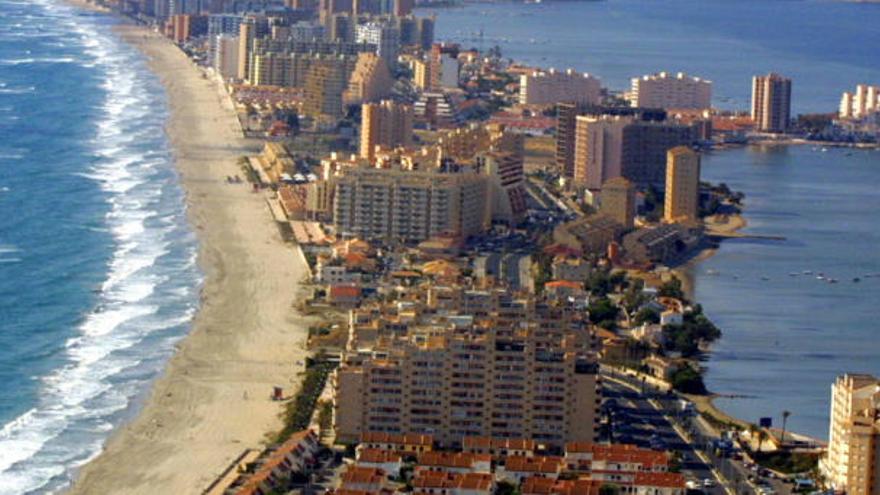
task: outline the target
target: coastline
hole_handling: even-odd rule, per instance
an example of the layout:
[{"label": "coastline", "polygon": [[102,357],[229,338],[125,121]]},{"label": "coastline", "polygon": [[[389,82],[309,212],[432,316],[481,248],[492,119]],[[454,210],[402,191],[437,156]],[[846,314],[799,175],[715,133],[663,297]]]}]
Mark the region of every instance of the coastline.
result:
[{"label": "coastline", "polygon": [[[181,182],[187,196],[187,215],[199,241],[198,261],[205,277],[198,311],[188,335],[177,345],[177,350],[153,385],[139,415],[111,435],[100,454],[81,469],[69,493],[80,494],[105,493],[199,493],[246,448],[260,448],[269,434],[281,428],[282,403],[270,400],[272,385],[295,390],[305,355],[306,328],[292,309],[307,269],[291,246],[285,244],[268,210],[263,193],[254,193],[244,184],[228,184],[225,177],[241,173],[236,163],[238,157],[254,150],[257,143],[243,139],[236,129],[238,123],[228,101],[222,99],[214,81],[204,77],[175,45],[148,29],[122,23],[114,29],[119,38],[144,54],[152,71],[159,76],[165,88],[170,114],[166,129]],[[72,2],[79,7],[95,7],[81,2]]]}]

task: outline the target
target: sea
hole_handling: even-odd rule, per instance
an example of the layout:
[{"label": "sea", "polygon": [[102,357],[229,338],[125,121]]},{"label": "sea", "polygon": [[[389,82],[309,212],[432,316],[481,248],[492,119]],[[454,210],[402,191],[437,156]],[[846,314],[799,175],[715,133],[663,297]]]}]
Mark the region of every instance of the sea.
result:
[{"label": "sea", "polygon": [[[751,423],[768,416],[779,427],[783,410],[791,411],[788,428],[821,439],[827,439],[830,387],[836,375],[846,372],[880,373],[880,237],[879,152],[804,146],[752,146],[708,153],[703,157],[703,180],[726,183],[745,194],[746,233],[784,237],[784,240],[726,240],[715,257],[690,267],[687,274],[697,300],[725,333],[705,363],[707,387],[725,397],[716,402],[726,411]],[[503,56],[539,67],[572,68],[594,74],[613,90],[627,90],[633,77],[658,72],[682,72],[712,80],[716,108],[748,110],[752,75],[776,71],[793,79],[793,113],[836,113],[841,93],[860,83],[880,84],[880,4],[829,0],[620,0],[586,1],[543,0],[539,3],[512,2],[465,3],[458,7],[418,10],[419,15],[437,14],[436,39],[484,49],[499,46]],[[820,275],[838,283],[816,279]]]},{"label": "sea", "polygon": [[202,276],[196,264],[197,241],[186,219],[185,202],[164,130],[168,111],[162,86],[146,65],[143,56],[114,36],[112,17],[82,11],[55,0],[0,0],[0,494],[54,493],[68,487],[78,468],[97,455],[112,430],[135,415],[150,385],[172,353],[176,342],[186,334],[197,306]]}]

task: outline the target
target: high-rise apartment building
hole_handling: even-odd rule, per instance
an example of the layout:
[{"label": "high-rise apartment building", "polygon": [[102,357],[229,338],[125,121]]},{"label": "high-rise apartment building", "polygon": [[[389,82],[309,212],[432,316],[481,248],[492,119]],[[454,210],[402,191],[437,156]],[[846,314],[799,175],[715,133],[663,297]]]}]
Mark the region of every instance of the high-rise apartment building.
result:
[{"label": "high-rise apartment building", "polygon": [[871,86],[864,84],[857,85],[855,93],[847,92],[843,92],[839,113],[840,118],[853,118],[857,119],[865,117],[873,113],[880,112],[880,86]]},{"label": "high-rise apartment building", "polygon": [[381,57],[390,65],[396,64],[398,54],[400,47],[400,32],[398,27],[392,23],[371,21],[366,23],[357,25],[355,31],[355,41],[361,43],[368,43],[377,46],[377,54]]},{"label": "high-rise apartment building", "polygon": [[432,78],[431,71],[432,65],[426,61],[417,59],[412,62],[413,78],[413,84],[422,91],[430,91],[432,86]]},{"label": "high-rise apartment building", "polygon": [[661,122],[640,120],[631,123],[624,128],[622,143],[620,175],[639,185],[654,185],[660,187],[665,183],[667,151],[678,146],[692,146],[698,139],[698,126],[678,123],[674,121],[665,121]]},{"label": "high-rise apartment building", "polygon": [[829,442],[826,456],[820,463],[820,468],[827,481],[836,492],[844,492],[848,495],[880,495],[880,379],[869,375],[854,374],[840,376],[832,386],[831,401]]},{"label": "high-rise apartment building", "polygon": [[254,41],[266,35],[269,31],[269,26],[268,19],[263,16],[245,16],[242,21],[239,27],[238,69],[237,74],[238,79],[244,80],[248,80],[250,73],[250,69],[251,57],[253,49]]},{"label": "high-rise apartment building", "polygon": [[212,65],[216,72],[220,74],[225,79],[236,77],[238,72],[238,61],[239,39],[237,35],[221,34],[211,38],[212,42],[211,57]]},{"label": "high-rise apartment building", "polygon": [[632,229],[634,225],[634,220],[636,212],[636,189],[633,183],[623,177],[617,177],[608,180],[602,185],[600,199],[601,204],[600,209],[600,213],[609,217],[628,229]]},{"label": "high-rise apartment building", "polygon": [[[533,440],[550,448],[562,448],[566,442],[595,442],[599,394],[592,331],[582,312],[565,302],[513,296],[507,290],[479,291],[454,289],[430,304],[446,308],[441,313],[447,316],[409,323],[397,322],[394,332],[384,332],[380,316],[378,333],[383,337],[370,349],[349,353],[335,375],[335,426],[337,439],[343,442],[357,441],[364,432],[430,434],[443,446],[460,446],[465,437],[474,436]],[[365,349],[362,345],[350,344],[350,349]],[[357,327],[349,335],[358,335]]]},{"label": "high-rise apartment building", "polygon": [[711,109],[712,82],[696,77],[692,77],[680,72],[674,75],[664,72],[656,74],[633,78],[631,82],[631,90],[628,96],[631,106],[645,108],[686,109]]},{"label": "high-rise apartment building", "polygon": [[236,14],[212,14],[208,16],[208,35],[212,37],[223,34],[224,35],[229,35],[238,36],[243,17],[242,15]]},{"label": "high-rise apartment building", "polygon": [[429,17],[423,17],[418,19],[418,30],[421,47],[425,50],[429,49],[434,44],[434,37],[435,25],[436,21],[434,16]]},{"label": "high-rise apartment building", "polygon": [[622,175],[637,185],[662,185],[665,179],[666,163],[666,152],[677,146],[693,144],[696,140],[696,127],[665,121],[637,120],[633,115],[577,115],[574,134],[573,175],[575,183],[594,191],[600,190],[605,181]]},{"label": "high-rise apartment building", "polygon": [[392,86],[394,82],[391,76],[386,63],[376,53],[360,53],[357,58],[357,62],[349,80],[349,84],[344,99],[347,104],[354,104],[377,101],[390,96]]},{"label": "high-rise apartment building", "polygon": [[556,161],[558,169],[563,176],[570,179],[574,178],[575,172],[576,116],[591,116],[596,117],[604,115],[612,117],[617,116],[644,121],[665,121],[667,113],[663,110],[653,109],[641,109],[625,107],[603,107],[567,102],[556,104],[557,113],[556,132]]},{"label": "high-rise apartment building", "polygon": [[604,182],[621,175],[624,130],[632,121],[632,117],[612,116],[594,116],[578,115],[576,117],[573,164],[573,178],[575,182],[591,190],[599,190]]},{"label": "high-rise apartment building", "polygon": [[525,218],[527,211],[527,193],[525,187],[525,181],[523,157],[522,153],[499,151],[492,151],[481,155],[477,159],[481,172],[488,177],[492,216],[492,222],[501,222],[511,225],[516,225]]},{"label": "high-rise apartment building", "polygon": [[791,115],[791,80],[775,73],[771,73],[765,76],[753,76],[751,116],[758,131],[776,133],[784,133],[788,128]]},{"label": "high-rise apartment building", "polygon": [[585,113],[585,106],[579,104],[568,102],[564,102],[556,105],[557,116],[556,135],[556,147],[555,158],[558,170],[564,177],[570,179],[574,177],[574,157],[575,145],[576,117]]},{"label": "high-rise apartment building", "polygon": [[491,213],[489,208],[486,177],[473,173],[447,173],[439,169],[419,171],[395,168],[352,167],[347,169],[337,178],[334,203],[334,226],[338,236],[345,238],[356,238],[393,243],[413,243],[440,235],[451,235],[466,238],[484,231],[489,226]]},{"label": "high-rise apartment building", "polygon": [[670,223],[685,221],[694,221],[698,219],[699,203],[700,165],[700,155],[689,147],[679,146],[667,151],[666,185],[665,189],[664,220]]},{"label": "high-rise apartment building", "polygon": [[601,94],[601,84],[599,79],[585,73],[579,73],[571,69],[561,72],[551,69],[547,71],[536,71],[520,76],[520,89],[519,100],[520,104],[545,105],[554,105],[561,102],[571,102],[587,104],[598,104]]},{"label": "high-rise apartment building", "polygon": [[407,147],[412,145],[413,109],[408,105],[386,100],[379,103],[366,103],[362,105],[360,156],[367,159],[373,159],[377,146],[392,148],[400,146]]},{"label": "high-rise apartment building", "polygon": [[318,120],[335,121],[343,116],[343,93],[348,83],[348,72],[345,65],[350,59],[337,58],[317,61],[311,64],[305,79],[303,110],[304,114]]}]

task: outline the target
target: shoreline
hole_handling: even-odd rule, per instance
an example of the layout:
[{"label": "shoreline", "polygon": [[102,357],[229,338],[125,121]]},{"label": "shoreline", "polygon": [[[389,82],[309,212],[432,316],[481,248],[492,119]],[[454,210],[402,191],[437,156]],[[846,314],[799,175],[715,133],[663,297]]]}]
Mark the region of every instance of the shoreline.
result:
[{"label": "shoreline", "polygon": [[[240,136],[234,111],[223,101],[213,80],[205,77],[174,44],[148,29],[123,21],[113,29],[120,40],[140,51],[165,88],[169,115],[166,129],[181,185],[186,193],[187,217],[199,240],[198,263],[204,275],[199,308],[188,333],[179,343],[161,375],[155,379],[136,417],[110,435],[100,454],[79,470],[69,494],[113,493],[142,494],[165,493],[199,493],[247,448],[261,448],[270,433],[281,430],[283,403],[270,400],[271,389],[275,384],[294,391],[306,354],[307,327],[293,310],[306,269],[293,248],[285,244],[268,210],[263,193],[253,193],[246,184],[226,184],[226,176],[241,173],[235,161],[259,145]],[[94,9],[79,0],[73,5]]]}]

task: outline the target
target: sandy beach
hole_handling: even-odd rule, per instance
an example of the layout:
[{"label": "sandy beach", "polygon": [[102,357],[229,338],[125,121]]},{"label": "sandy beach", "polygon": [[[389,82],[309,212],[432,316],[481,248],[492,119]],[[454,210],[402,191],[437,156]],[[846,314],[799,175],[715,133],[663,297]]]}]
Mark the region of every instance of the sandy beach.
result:
[{"label": "sandy beach", "polygon": [[161,377],[156,381],[140,415],[110,438],[101,455],[82,468],[71,494],[186,494],[199,493],[245,448],[262,446],[267,434],[280,429],[282,404],[269,400],[272,385],[283,385],[286,392],[296,390],[307,331],[292,307],[307,269],[292,247],[284,244],[261,193],[252,193],[248,184],[228,184],[225,177],[241,173],[235,160],[260,144],[242,140],[229,102],[221,97],[215,84],[207,78],[170,42],[143,28],[122,25],[117,29],[121,37],[144,53],[166,87],[171,114],[167,129],[187,196],[189,219],[200,240],[199,263],[205,275],[201,306],[190,333],[180,344]]}]

